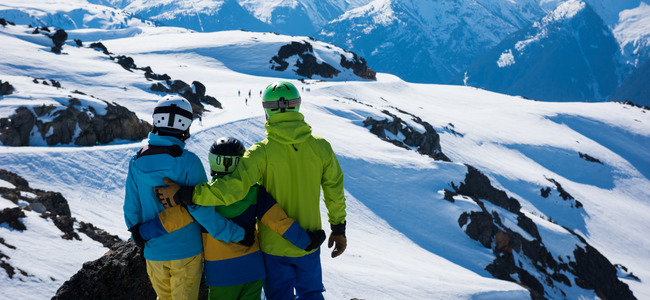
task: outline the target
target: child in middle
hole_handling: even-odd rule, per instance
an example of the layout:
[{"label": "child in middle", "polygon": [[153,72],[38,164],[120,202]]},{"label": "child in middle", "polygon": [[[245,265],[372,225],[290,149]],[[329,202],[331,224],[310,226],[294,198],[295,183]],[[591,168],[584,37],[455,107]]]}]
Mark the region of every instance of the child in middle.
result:
[{"label": "child in middle", "polygon": [[[303,230],[293,219],[289,218],[263,186],[256,184],[250,188],[244,199],[228,206],[216,206],[214,210],[201,209],[202,213],[192,215],[203,227],[204,267],[206,282],[209,287],[209,299],[234,299],[260,299],[263,281],[266,276],[262,253],[259,244],[255,227],[258,221],[264,224],[281,235],[297,247],[310,251],[319,247],[325,239],[325,232],[321,230],[311,232]],[[239,140],[232,138],[220,138],[210,147],[209,160],[213,180],[222,177],[234,171],[245,151],[243,144]],[[247,246],[240,242],[233,242],[227,243],[214,238],[210,233],[212,221],[217,213],[246,229],[247,235],[245,240],[250,238],[254,239],[252,246]],[[140,231],[145,236],[151,238],[180,228],[183,224],[161,224],[164,219],[157,217],[141,225]],[[162,232],[159,228],[166,228]],[[254,236],[248,233],[255,232]]]}]

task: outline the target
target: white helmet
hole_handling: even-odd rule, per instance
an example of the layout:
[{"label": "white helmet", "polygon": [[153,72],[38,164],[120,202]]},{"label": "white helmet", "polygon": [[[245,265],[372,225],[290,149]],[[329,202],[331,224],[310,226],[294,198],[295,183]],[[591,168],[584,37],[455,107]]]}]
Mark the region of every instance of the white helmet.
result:
[{"label": "white helmet", "polygon": [[185,99],[176,95],[168,95],[158,102],[154,108],[153,117],[153,132],[159,134],[176,136],[183,140],[187,139],[189,136],[189,129],[193,119],[193,112],[191,104]]}]

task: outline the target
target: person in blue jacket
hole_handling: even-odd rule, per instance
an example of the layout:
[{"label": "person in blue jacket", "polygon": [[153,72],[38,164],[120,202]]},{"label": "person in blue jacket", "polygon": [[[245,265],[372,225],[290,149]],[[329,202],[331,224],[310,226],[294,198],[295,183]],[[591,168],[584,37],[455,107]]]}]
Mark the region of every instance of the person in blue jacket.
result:
[{"label": "person in blue jacket", "polygon": [[[249,246],[222,240],[219,234],[219,230],[215,230],[215,218],[222,216],[245,228],[255,228],[257,222],[264,224],[306,253],[319,247],[325,239],[324,230],[305,231],[281,209],[275,200],[262,186],[255,184],[249,190],[247,195],[242,200],[227,206],[208,207],[199,214],[192,215],[204,228],[203,237],[206,283],[209,287],[209,300],[259,300],[266,275],[264,262],[257,233],[253,244]],[[220,178],[234,171],[245,151],[243,144],[237,139],[224,137],[219,139],[210,147],[209,162],[213,179]],[[182,223],[169,223],[168,212],[182,206],[174,206],[159,213],[157,217],[142,224],[140,231],[144,240],[173,232],[192,220],[191,216],[186,212]]]},{"label": "person in blue jacket", "polygon": [[[193,116],[191,104],[186,100],[178,96],[168,96],[157,103],[153,113],[153,129],[148,138],[148,144],[130,159],[125,189],[124,214],[126,224],[132,234],[132,238],[143,250],[148,275],[159,299],[197,299],[203,264],[201,226],[188,214],[199,215],[215,208],[194,205],[180,206],[168,209],[156,199],[153,188],[162,184],[165,177],[187,185],[194,185],[207,180],[201,161],[195,154],[184,149],[184,141],[190,136],[189,131]],[[244,243],[252,244],[254,231],[248,231],[220,216],[214,216],[213,235],[223,241],[240,241]],[[163,219],[160,224],[179,227],[171,233],[154,237],[156,228],[146,231],[140,230],[141,224],[155,218]]]}]

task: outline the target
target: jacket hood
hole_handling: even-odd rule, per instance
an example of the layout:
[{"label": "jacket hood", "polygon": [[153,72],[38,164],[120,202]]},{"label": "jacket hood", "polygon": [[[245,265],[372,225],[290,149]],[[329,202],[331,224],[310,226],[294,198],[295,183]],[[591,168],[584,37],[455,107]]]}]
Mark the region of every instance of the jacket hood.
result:
[{"label": "jacket hood", "polygon": [[[168,155],[154,155],[150,156],[143,156],[134,161],[137,168],[136,172],[142,182],[146,184],[154,186],[161,185],[162,181],[162,177],[169,173],[169,169],[176,165],[176,159]],[[185,143],[175,137],[167,136],[161,136],[153,133],[149,133],[148,144],[156,146],[170,146],[177,145],[184,149]]]},{"label": "jacket hood", "polygon": [[266,131],[265,133],[269,139],[284,144],[292,144],[301,143],[307,140],[311,135],[312,129],[304,120],[304,115],[298,112],[283,112],[285,113],[280,113],[270,116],[265,125]]}]

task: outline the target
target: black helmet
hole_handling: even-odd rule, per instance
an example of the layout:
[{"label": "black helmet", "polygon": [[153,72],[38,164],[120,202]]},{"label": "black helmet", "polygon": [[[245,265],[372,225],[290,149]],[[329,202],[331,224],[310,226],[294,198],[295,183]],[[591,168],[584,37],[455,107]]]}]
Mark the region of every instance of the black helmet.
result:
[{"label": "black helmet", "polygon": [[212,175],[217,174],[221,175],[225,174],[232,173],[237,166],[241,157],[245,151],[243,144],[237,139],[229,137],[222,137],[212,144],[209,155],[209,162]]}]

